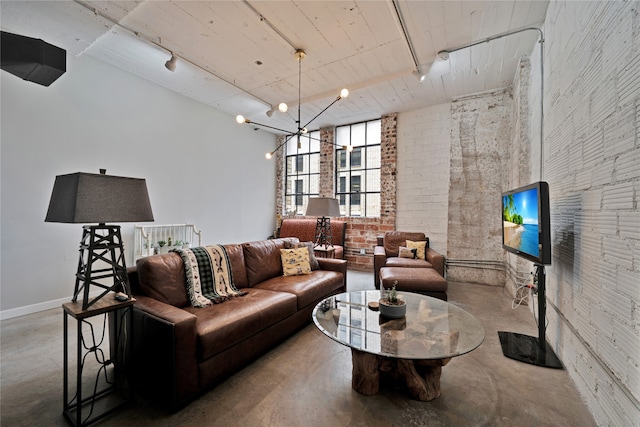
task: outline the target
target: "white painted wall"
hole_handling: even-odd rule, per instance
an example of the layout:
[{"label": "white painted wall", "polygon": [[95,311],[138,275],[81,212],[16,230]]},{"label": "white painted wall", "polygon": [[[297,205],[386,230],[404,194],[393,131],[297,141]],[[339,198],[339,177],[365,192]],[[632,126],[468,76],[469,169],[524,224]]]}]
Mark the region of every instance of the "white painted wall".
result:
[{"label": "white painted wall", "polygon": [[447,254],[448,198],[449,191],[451,128],[451,104],[447,103],[436,106],[398,114],[397,161],[397,204],[396,229],[403,231],[423,231],[429,238],[431,247],[443,254]]},{"label": "white painted wall", "polygon": [[[1,71],[1,266],[0,299],[3,318],[57,306],[72,294],[78,259],[78,245],[82,234],[81,225],[44,223],[55,175],[81,171],[97,173],[100,168],[106,168],[108,174],[146,178],[156,224],[193,222],[203,231],[204,243],[229,243],[263,239],[270,235],[274,226],[275,164],[264,160],[264,153],[274,148],[274,135],[237,125],[232,117],[88,57],[68,56],[67,72],[48,88],[26,81]],[[132,250],[133,224],[122,224],[123,238]]]},{"label": "white painted wall", "polygon": [[598,424],[605,426],[640,426],[640,211],[640,45],[640,18],[637,2],[551,2],[545,25],[545,105],[544,180],[549,181],[552,218],[553,263],[547,270],[548,320],[547,336],[583,395]]}]

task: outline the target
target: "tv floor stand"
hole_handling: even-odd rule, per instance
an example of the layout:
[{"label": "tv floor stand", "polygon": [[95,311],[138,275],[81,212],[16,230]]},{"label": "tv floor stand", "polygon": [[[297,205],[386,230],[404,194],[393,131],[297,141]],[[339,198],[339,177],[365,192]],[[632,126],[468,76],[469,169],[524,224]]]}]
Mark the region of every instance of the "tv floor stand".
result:
[{"label": "tv floor stand", "polygon": [[538,338],[511,332],[498,331],[498,333],[503,353],[506,357],[523,362],[535,365],[551,368],[562,369],[563,365],[545,339],[546,323],[545,266],[540,264],[534,264],[536,271],[535,276],[537,279],[538,301]]}]

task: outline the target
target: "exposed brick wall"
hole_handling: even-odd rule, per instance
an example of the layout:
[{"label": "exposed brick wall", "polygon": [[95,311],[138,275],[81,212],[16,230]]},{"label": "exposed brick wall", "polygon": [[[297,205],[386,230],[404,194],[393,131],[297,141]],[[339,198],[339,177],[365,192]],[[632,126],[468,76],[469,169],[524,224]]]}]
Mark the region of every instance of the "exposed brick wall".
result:
[{"label": "exposed brick wall", "polygon": [[328,179],[328,177],[333,177],[335,174],[334,168],[335,160],[335,145],[334,147],[335,133],[334,128],[324,128],[320,130],[321,145],[320,143],[320,191],[320,197],[334,197],[334,187],[335,189],[334,179]]},{"label": "exposed brick wall", "polygon": [[[281,218],[285,213],[285,187],[286,183],[285,178],[285,160],[286,146],[278,150],[272,160],[275,162],[276,184],[276,218],[277,218]],[[276,136],[276,147],[278,147],[284,142],[284,136]],[[279,228],[278,219],[277,219],[275,230]]]},{"label": "exposed brick wall", "polygon": [[547,269],[548,326],[547,336],[581,393],[599,425],[614,426],[638,425],[640,418],[640,204],[640,21],[637,2],[550,2],[545,25],[545,106],[544,179],[550,183],[553,263]]},{"label": "exposed brick wall", "polygon": [[[491,93],[465,97],[453,101],[452,107],[450,182],[448,204],[448,213],[449,217],[448,230],[447,256],[454,259],[487,261],[504,259],[504,251],[501,245],[500,195],[506,180],[506,166],[507,148],[511,140],[511,124],[513,109],[513,102],[509,91],[505,90]],[[504,284],[504,275],[502,271],[489,268],[483,269],[461,266],[454,267],[448,266],[447,273],[449,279],[459,281],[492,284]]]},{"label": "exposed brick wall", "polygon": [[396,210],[396,199],[397,157],[397,114],[390,114],[392,115],[383,116],[381,122],[381,209],[380,216],[381,222],[385,222],[388,224],[391,220],[395,226]]}]

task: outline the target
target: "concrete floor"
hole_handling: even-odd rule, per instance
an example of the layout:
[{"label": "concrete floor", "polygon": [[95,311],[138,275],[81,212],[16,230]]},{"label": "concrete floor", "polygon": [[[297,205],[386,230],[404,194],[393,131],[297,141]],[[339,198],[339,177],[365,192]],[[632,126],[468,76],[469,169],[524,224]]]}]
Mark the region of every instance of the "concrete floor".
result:
[{"label": "concrete floor", "polygon": [[[471,353],[453,359],[442,371],[442,396],[430,402],[410,400],[402,391],[388,387],[375,396],[362,396],[351,389],[351,354],[349,349],[327,338],[311,324],[294,336],[178,412],[170,414],[139,396],[127,407],[97,424],[107,426],[453,426],[594,426],[595,422],[568,375],[567,371],[537,367],[505,358],[501,351],[497,330],[505,330],[538,336],[534,318],[525,306],[511,309],[511,300],[501,288],[450,282],[449,300],[477,317],[486,329],[485,343]],[[4,321],[1,325],[1,357],[0,422],[1,426],[67,426],[62,416],[62,309],[55,309]],[[348,290],[373,289],[371,273],[349,272]]]}]

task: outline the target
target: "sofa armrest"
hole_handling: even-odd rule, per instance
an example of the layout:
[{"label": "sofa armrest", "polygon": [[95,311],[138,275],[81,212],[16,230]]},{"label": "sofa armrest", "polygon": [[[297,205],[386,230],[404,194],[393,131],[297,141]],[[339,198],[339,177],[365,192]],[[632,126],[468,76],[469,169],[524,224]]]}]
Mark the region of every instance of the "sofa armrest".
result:
[{"label": "sofa armrest", "polygon": [[427,261],[431,263],[434,269],[443,277],[445,277],[444,270],[445,259],[443,255],[437,252],[431,248],[427,248],[426,253],[426,257]]},{"label": "sofa armrest", "polygon": [[186,311],[146,296],[136,295],[133,320],[133,363],[135,380],[159,399],[171,409],[176,409],[195,395],[198,390],[198,364],[196,350],[196,316]]},{"label": "sofa armrest", "polygon": [[347,275],[347,262],[346,260],[331,258],[318,258],[319,265],[321,270],[341,272],[343,275],[343,283],[342,287],[343,291],[346,291]]},{"label": "sofa armrest", "polygon": [[374,247],[374,272],[373,270],[374,278],[374,284],[376,289],[380,289],[380,277],[379,279],[380,270],[385,264],[387,259],[386,252],[383,246],[379,245]]}]

